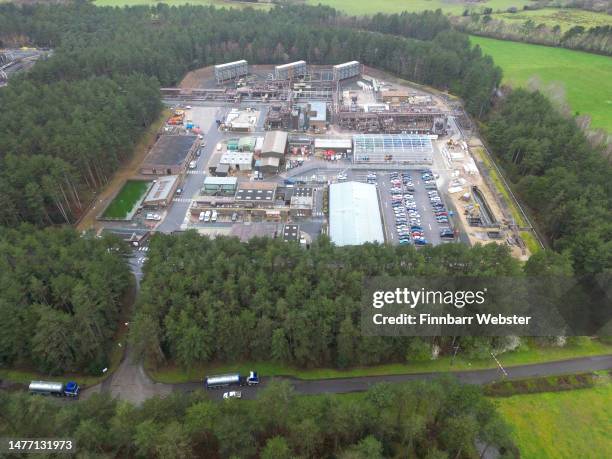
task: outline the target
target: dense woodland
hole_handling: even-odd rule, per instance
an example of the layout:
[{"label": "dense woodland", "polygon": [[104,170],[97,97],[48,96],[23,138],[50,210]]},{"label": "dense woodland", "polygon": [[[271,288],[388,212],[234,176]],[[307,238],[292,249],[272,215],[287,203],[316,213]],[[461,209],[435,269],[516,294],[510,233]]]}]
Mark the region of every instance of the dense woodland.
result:
[{"label": "dense woodland", "polygon": [[[213,240],[189,232],[178,236],[156,235],[151,243],[137,310],[131,329],[131,339],[137,350],[156,362],[174,361],[185,367],[210,362],[273,361],[301,367],[345,367],[393,362],[411,362],[431,359],[434,345],[443,353],[452,352],[451,338],[368,337],[361,334],[361,308],[365,277],[378,275],[453,276],[522,276],[523,269],[504,247],[495,244],[470,248],[460,243],[416,250],[412,247],[371,245],[352,247],[336,247],[323,237],[306,251],[296,244],[264,238],[241,244],[234,238],[217,238]],[[462,353],[470,358],[486,358],[491,350],[504,351],[508,343],[507,338],[460,338]],[[524,269],[531,274],[544,271],[551,265],[556,266],[560,274],[571,274],[571,267],[566,259],[551,252],[532,257]]]},{"label": "dense woodland", "polygon": [[113,237],[97,238],[84,238],[71,229],[54,229],[38,230],[26,224],[14,229],[0,229],[0,366],[33,366],[42,372],[54,374],[72,371],[85,371],[97,374],[107,365],[110,341],[117,327],[122,297],[129,285],[129,271],[122,257],[125,248],[122,242]]},{"label": "dense woodland", "polygon": [[13,438],[58,437],[75,439],[79,457],[116,458],[238,458],[285,459],[296,458],[378,459],[396,457],[409,457],[431,459],[480,457],[475,446],[477,440],[488,451],[500,450],[502,459],[519,457],[511,441],[509,428],[495,411],[493,404],[482,396],[480,387],[460,385],[450,379],[400,385],[376,385],[363,395],[296,397],[287,382],[273,382],[261,390],[256,401],[231,400],[220,403],[208,400],[201,390],[192,394],[176,393],[164,399],[154,398],[137,407],[97,394],[78,403],[57,403],[28,395],[0,393],[0,436]]},{"label": "dense woodland", "polygon": [[610,273],[612,269],[612,168],[608,159],[590,146],[574,122],[561,116],[543,95],[522,90],[515,90],[506,98],[488,122],[485,131],[485,135],[490,145],[499,158],[524,201],[534,212],[535,218],[556,251],[570,254],[576,274]]},{"label": "dense woodland", "polygon": [[301,58],[313,63],[336,63],[354,59],[387,70],[411,80],[449,89],[465,98],[467,110],[480,116],[489,110],[491,92],[501,79],[500,70],[477,49],[471,48],[466,35],[451,31],[447,19],[438,12],[388,19],[396,25],[390,31],[402,36],[386,35],[385,17],[379,16],[357,28],[349,23],[333,27],[336,13],[327,7],[276,8],[270,11],[230,10],[188,6],[172,7],[97,8],[87,2],[66,6],[26,6],[19,8],[11,4],[0,4],[0,47],[30,44],[54,49],[53,57],[37,64],[29,74],[14,79],[8,87],[0,91],[0,200],[0,224],[13,225],[23,220],[39,225],[73,222],[90,200],[92,193],[105,183],[121,162],[129,156],[135,143],[160,112],[159,86],[174,86],[189,69],[245,58],[252,63],[279,63]]}]

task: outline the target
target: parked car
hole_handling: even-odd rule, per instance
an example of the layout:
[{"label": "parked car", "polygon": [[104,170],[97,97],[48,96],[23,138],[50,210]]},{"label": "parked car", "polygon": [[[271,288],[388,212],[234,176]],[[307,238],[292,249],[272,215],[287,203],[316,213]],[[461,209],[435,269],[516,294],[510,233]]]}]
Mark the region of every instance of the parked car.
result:
[{"label": "parked car", "polygon": [[205,212],[200,212],[199,217],[199,221],[204,221],[205,216]]},{"label": "parked car", "polygon": [[209,222],[211,217],[211,211],[209,210],[207,210],[204,215],[204,222]]},{"label": "parked car", "polygon": [[161,220],[161,216],[159,214],[151,213],[147,213],[145,217],[146,220],[159,221]]},{"label": "parked car", "polygon": [[223,398],[226,399],[230,399],[235,398],[239,399],[242,397],[242,393],[239,391],[229,391],[231,392],[226,392],[223,394]]},{"label": "parked car", "polygon": [[238,215],[236,212],[234,212],[231,217],[231,221],[233,222],[237,221]]},{"label": "parked car", "polygon": [[176,189],[176,194],[178,195],[182,195],[183,191],[183,189],[179,187],[179,188]]}]

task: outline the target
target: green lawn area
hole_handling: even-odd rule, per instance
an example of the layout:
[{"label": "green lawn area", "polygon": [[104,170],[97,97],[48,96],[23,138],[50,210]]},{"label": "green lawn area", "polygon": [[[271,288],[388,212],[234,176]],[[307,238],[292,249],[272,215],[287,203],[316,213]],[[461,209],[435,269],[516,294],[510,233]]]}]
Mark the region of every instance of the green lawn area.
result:
[{"label": "green lawn area", "polygon": [[576,9],[545,8],[545,9],[522,11],[515,13],[503,13],[494,15],[494,19],[501,19],[508,22],[523,22],[529,20],[533,20],[537,26],[542,23],[551,27],[558,24],[563,32],[576,25],[588,28],[600,26],[612,25],[612,15]]},{"label": "green lawn area", "polygon": [[[254,370],[265,376],[293,376],[303,379],[313,379],[334,378],[430,372],[442,372],[491,368],[497,366],[492,358],[480,361],[476,360],[467,361],[459,354],[451,367],[449,357],[444,357],[434,361],[418,362],[406,364],[390,364],[367,367],[358,367],[345,370],[340,370],[329,368],[307,369],[301,369],[289,367],[270,362],[251,362],[202,366],[196,366],[185,369],[175,366],[168,366],[155,370],[148,367],[148,372],[153,379],[159,382],[170,383],[177,383],[193,381],[201,381],[205,375],[237,371],[243,373]],[[612,346],[603,344],[598,341],[584,339],[579,345],[562,348],[532,348],[504,354],[497,356],[501,363],[506,367],[548,361],[561,360],[584,356],[607,354],[612,353]]]},{"label": "green lawn area", "polygon": [[504,71],[504,83],[516,86],[524,86],[532,76],[538,76],[544,84],[560,82],[565,89],[567,100],[573,111],[582,114],[589,114],[592,118],[592,127],[605,129],[612,133],[612,58],[604,56],[564,49],[471,36],[472,42],[479,45],[485,53],[492,56],[495,61]]},{"label": "green lawn area", "polygon": [[541,459],[608,458],[612,457],[612,437],[610,430],[612,423],[612,384],[608,382],[592,388],[569,391],[516,396],[493,399],[501,413],[514,429],[513,436],[520,450],[522,459]]},{"label": "green lawn area", "polygon": [[117,195],[106,209],[102,218],[119,219],[124,219],[132,210],[148,189],[150,182],[146,181],[130,180],[126,182]]}]

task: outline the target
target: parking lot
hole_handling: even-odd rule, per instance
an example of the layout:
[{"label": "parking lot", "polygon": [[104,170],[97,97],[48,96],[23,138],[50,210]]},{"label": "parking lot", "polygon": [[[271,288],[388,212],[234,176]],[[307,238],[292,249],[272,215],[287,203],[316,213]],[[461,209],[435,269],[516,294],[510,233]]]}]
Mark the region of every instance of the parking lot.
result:
[{"label": "parking lot", "polygon": [[[377,181],[381,204],[381,208],[387,241],[392,244],[411,244],[420,245],[431,244],[436,245],[446,241],[454,241],[450,236],[452,232],[451,218],[441,196],[438,193],[432,173],[415,170],[406,170],[394,172],[377,172],[374,180],[370,179],[371,182]],[[440,236],[443,230],[447,233],[446,237]]]}]

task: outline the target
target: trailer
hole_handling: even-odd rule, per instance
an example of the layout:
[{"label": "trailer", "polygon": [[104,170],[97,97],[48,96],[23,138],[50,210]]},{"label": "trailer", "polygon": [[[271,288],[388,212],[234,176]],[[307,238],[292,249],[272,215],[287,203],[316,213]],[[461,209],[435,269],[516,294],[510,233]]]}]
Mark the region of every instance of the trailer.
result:
[{"label": "trailer", "polygon": [[204,382],[207,389],[212,389],[231,386],[232,385],[237,385],[242,386],[246,385],[250,386],[259,384],[259,378],[256,371],[250,371],[247,377],[242,376],[238,373],[234,373],[221,375],[215,375],[206,377]]},{"label": "trailer", "polygon": [[31,394],[59,396],[66,397],[78,397],[80,389],[79,385],[75,382],[67,382],[67,383],[43,381],[32,381],[29,385],[29,391]]}]

